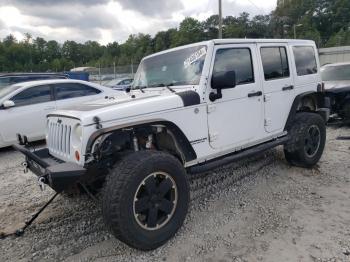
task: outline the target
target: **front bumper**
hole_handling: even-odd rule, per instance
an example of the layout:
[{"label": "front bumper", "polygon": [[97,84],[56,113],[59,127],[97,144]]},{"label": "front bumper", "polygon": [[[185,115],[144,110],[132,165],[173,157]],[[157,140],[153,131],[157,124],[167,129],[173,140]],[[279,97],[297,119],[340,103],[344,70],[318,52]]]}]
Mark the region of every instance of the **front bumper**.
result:
[{"label": "front bumper", "polygon": [[47,184],[57,192],[60,192],[76,184],[86,173],[86,169],[74,163],[68,163],[60,160],[53,157],[49,154],[49,150],[46,148],[34,151],[29,150],[27,147],[15,144],[13,148],[18,151],[25,155],[25,162],[28,168],[35,174],[40,178],[40,180]]}]

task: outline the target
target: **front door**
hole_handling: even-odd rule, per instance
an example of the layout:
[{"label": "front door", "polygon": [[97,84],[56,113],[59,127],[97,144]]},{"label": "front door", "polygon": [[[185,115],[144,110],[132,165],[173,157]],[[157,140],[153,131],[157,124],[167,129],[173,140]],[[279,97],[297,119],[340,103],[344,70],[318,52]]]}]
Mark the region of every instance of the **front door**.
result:
[{"label": "front door", "polygon": [[[260,138],[264,135],[263,124],[263,99],[262,88],[259,82],[258,65],[256,58],[256,44],[246,44],[236,45],[219,45],[215,47],[214,52],[212,72],[225,72],[234,70],[236,73],[236,87],[222,90],[222,98],[212,102],[208,101],[208,120],[210,144],[212,148],[223,150],[237,148]],[[210,92],[217,92],[211,89]]]},{"label": "front door", "polygon": [[265,118],[264,123],[266,131],[273,134],[281,133],[284,129],[295,95],[295,88],[290,67],[291,69],[291,62],[289,49],[287,44],[281,43],[267,43],[265,44],[259,44],[258,47],[261,59],[263,72],[263,85],[265,105]]}]

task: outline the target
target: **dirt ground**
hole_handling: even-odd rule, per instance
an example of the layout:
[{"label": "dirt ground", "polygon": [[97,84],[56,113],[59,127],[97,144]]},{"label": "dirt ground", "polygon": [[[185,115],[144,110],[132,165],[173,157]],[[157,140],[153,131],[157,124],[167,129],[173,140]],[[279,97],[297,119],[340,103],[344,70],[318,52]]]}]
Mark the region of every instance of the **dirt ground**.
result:
[{"label": "dirt ground", "polygon": [[[106,231],[101,218],[100,205],[84,196],[72,199],[59,195],[48,208],[26,232],[23,237],[11,237],[0,241],[0,261],[209,261],[350,261],[350,140],[338,140],[337,136],[350,136],[350,128],[339,128],[329,127],[325,153],[317,166],[310,170],[292,167],[285,161],[281,148],[270,151],[262,155],[236,163],[209,173],[198,175],[190,178],[191,190],[191,207],[184,225],[175,237],[162,247],[150,252],[141,252],[128,247],[117,240]],[[15,229],[54,194],[48,187],[43,193],[38,187],[33,173],[23,174],[20,164],[23,159],[18,153],[8,149],[0,151],[0,231],[10,231]]]}]

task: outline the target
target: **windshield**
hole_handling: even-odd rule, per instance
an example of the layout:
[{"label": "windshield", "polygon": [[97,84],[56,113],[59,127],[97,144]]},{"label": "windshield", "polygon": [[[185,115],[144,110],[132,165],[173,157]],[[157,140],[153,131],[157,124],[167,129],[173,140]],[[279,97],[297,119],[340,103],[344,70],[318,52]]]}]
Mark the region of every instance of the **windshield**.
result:
[{"label": "windshield", "polygon": [[322,80],[325,81],[333,81],[350,80],[350,65],[343,65],[339,66],[327,66],[321,69]]},{"label": "windshield", "polygon": [[16,90],[17,90],[23,86],[20,85],[11,85],[13,86],[0,87],[0,99],[8,95]]},{"label": "windshield", "polygon": [[140,65],[134,79],[133,88],[159,87],[164,86],[189,85],[198,85],[200,80],[207,51],[207,47],[202,45],[203,46],[198,46],[186,48],[151,57],[143,60]]}]

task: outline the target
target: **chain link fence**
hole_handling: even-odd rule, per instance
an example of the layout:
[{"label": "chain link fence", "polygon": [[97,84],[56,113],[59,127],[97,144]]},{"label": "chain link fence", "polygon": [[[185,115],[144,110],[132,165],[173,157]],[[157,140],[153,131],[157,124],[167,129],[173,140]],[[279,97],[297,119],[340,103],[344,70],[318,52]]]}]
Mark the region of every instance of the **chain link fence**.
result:
[{"label": "chain link fence", "polygon": [[101,84],[105,84],[109,81],[116,79],[120,79],[129,78],[133,79],[134,75],[136,72],[138,65],[139,64],[130,64],[132,65],[124,66],[100,67],[89,68],[87,71],[89,72],[89,81]]}]

